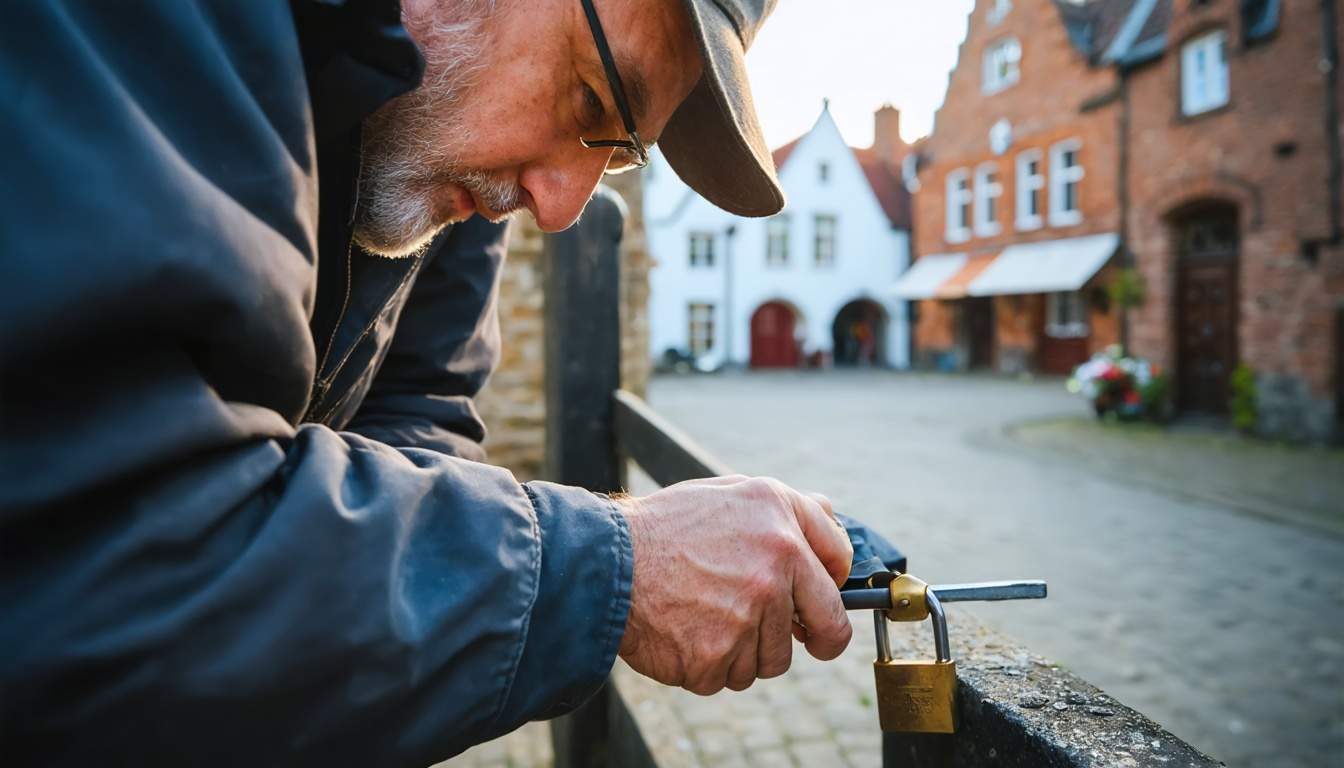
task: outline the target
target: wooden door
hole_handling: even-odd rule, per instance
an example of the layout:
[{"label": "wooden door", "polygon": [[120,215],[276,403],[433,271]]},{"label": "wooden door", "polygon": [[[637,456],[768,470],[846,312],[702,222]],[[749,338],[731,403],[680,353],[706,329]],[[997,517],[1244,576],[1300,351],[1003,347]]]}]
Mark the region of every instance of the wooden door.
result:
[{"label": "wooden door", "polygon": [[754,368],[787,368],[796,367],[798,362],[798,352],[794,337],[794,315],[789,307],[779,302],[770,302],[763,305],[753,314],[751,322],[751,338],[750,365]]},{"label": "wooden door", "polygon": [[1228,406],[1230,376],[1237,363],[1237,244],[1235,216],[1231,211],[1218,211],[1193,217],[1181,226],[1177,294],[1177,345],[1180,406],[1186,410],[1214,413],[1226,413]]},{"label": "wooden door", "polygon": [[987,297],[963,299],[963,305],[968,353],[967,366],[972,369],[981,369],[993,367],[994,362],[995,322],[993,300]]}]

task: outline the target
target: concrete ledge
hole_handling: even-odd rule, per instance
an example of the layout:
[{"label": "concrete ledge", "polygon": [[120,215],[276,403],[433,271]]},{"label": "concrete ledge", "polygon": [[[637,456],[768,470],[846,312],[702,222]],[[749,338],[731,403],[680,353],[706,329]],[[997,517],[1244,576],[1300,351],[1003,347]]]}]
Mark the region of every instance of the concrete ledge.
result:
[{"label": "concrete ledge", "polygon": [[[816,662],[797,646],[795,669],[778,680],[762,681],[745,693],[723,692],[707,699],[655,683],[619,663],[612,677],[613,765],[670,768],[778,764],[782,760],[813,765],[804,755],[838,755],[842,765],[881,766],[881,739],[872,698],[857,706],[855,690],[873,691],[871,635],[868,614],[854,613],[855,637],[850,649],[836,662]],[[886,741],[891,765],[1026,768],[1090,766],[1210,768],[1221,765],[1100,690],[979,623],[962,609],[950,612],[953,647],[959,674],[958,702],[961,725],[957,735],[899,737]],[[914,658],[929,655],[928,626],[892,625],[893,652],[897,657]]]}]

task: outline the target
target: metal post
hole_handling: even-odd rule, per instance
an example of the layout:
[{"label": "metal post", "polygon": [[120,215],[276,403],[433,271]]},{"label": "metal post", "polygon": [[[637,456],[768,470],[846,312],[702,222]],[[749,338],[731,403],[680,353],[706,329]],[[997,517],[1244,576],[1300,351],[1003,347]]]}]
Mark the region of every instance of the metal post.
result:
[{"label": "metal post", "polygon": [[[612,395],[620,386],[620,325],[619,321],[620,247],[626,210],[618,194],[601,186],[576,224],[563,232],[547,236],[544,245],[545,400],[545,474],[553,481],[597,491],[617,491],[625,485],[624,466],[615,449]],[[568,715],[551,722],[556,768],[596,768],[609,765],[610,718],[613,711],[611,686],[604,686],[595,696]]]}]

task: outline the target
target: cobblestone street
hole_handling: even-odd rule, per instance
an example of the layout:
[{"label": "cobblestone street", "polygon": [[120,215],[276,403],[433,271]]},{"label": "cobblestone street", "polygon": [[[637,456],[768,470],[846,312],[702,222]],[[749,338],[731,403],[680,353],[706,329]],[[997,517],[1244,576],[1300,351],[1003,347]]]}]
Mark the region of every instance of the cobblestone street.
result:
[{"label": "cobblestone street", "polygon": [[[1051,599],[1029,605],[975,605],[969,612],[1065,666],[1231,766],[1332,766],[1344,755],[1344,539],[1335,531],[1274,521],[1198,492],[1210,465],[1194,462],[1185,490],[1125,481],[1115,466],[1093,467],[1095,451],[1068,458],[1055,444],[1049,451],[1014,438],[1012,425],[1086,415],[1084,403],[1065,394],[1059,381],[1023,382],[984,378],[841,372],[663,378],[653,381],[648,399],[660,412],[739,472],[773,476],[832,497],[837,509],[868,521],[905,548],[913,571],[932,582],[1018,577],[1049,579]],[[738,695],[778,696],[781,702],[830,697],[826,718],[784,717],[790,727],[823,728],[825,738],[806,749],[833,751],[853,765],[876,765],[877,731],[864,717],[866,732],[844,726],[863,706],[860,687],[872,651],[862,630],[829,685],[817,680],[816,664],[800,648],[791,674]],[[452,764],[534,765],[546,759],[545,729],[535,725],[501,743],[479,747]],[[728,746],[686,745],[712,766],[764,759],[738,735],[723,731]],[[687,695],[685,709],[714,720],[732,708],[732,695],[698,700]],[[786,736],[755,735],[780,742],[768,754],[810,765],[844,764],[792,751]],[[1317,452],[1307,458],[1344,469],[1337,457]],[[1292,463],[1295,454],[1266,452],[1267,460]],[[1344,470],[1318,482],[1339,484]],[[1228,494],[1227,477],[1219,477],[1219,494]],[[721,761],[706,750],[725,749]]]}]

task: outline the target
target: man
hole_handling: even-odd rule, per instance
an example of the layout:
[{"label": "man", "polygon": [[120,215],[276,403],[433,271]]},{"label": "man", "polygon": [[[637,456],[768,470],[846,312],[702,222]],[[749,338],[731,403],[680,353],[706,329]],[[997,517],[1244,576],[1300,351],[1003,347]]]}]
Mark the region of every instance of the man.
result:
[{"label": "man", "polygon": [[769,10],[763,0],[404,0],[318,0],[127,4],[33,0],[8,7],[0,36],[0,92],[5,98],[0,322],[0,648],[0,763],[56,765],[106,763],[426,765],[537,718],[569,711],[597,688],[619,653],[639,672],[705,695],[785,672],[794,635],[819,659],[837,656],[851,635],[836,589],[850,570],[851,544],[825,501],[771,480],[734,477],[689,483],[620,503],[573,487],[518,482],[506,471],[478,463],[483,429],[470,403],[498,356],[495,293],[507,214],[525,208],[549,232],[574,222],[604,171],[642,163],[654,138],[683,177],[709,199],[744,215],[769,215],[783,203],[751,105],[741,57]]}]

